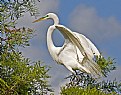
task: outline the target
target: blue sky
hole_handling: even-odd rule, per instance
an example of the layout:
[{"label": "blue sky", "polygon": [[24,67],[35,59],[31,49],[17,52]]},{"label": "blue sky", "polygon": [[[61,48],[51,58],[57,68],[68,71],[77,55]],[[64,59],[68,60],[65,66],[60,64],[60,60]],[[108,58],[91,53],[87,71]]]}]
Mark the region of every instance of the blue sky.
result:
[{"label": "blue sky", "polygon": [[[117,65],[118,67],[116,71],[111,73],[108,78],[108,79],[112,80],[116,77],[120,82],[121,77],[120,72],[121,72],[120,68],[121,68],[121,21],[121,1],[119,0],[68,0],[41,0],[41,2],[36,4],[40,13],[40,16],[36,18],[38,18],[44,15],[49,12],[52,12],[57,13],[60,19],[60,23],[66,26],[72,30],[72,31],[76,31],[83,34],[88,37],[91,41],[93,41],[105,57],[109,57],[116,58]],[[52,59],[48,51],[46,44],[46,32],[49,26],[53,24],[51,20],[40,22],[35,24],[31,23],[35,18],[30,16],[28,13],[21,19],[19,19],[18,23],[18,27],[19,27],[23,26],[30,27],[36,30],[36,35],[31,41],[31,46],[27,48],[23,49],[22,49],[24,56],[29,57],[33,60],[42,60],[46,64],[52,67],[49,72],[52,77],[50,80],[51,85],[53,86],[57,94],[59,87],[67,82],[64,78],[71,73],[64,67],[57,64]],[[63,44],[63,38],[58,31],[55,31],[54,36],[53,38],[56,45],[59,46]]]},{"label": "blue sky", "polygon": [[[105,20],[109,18],[110,17],[114,17],[117,21],[117,22],[121,23],[121,14],[120,10],[121,8],[120,4],[121,6],[121,1],[119,0],[99,0],[101,1],[97,0],[99,1],[95,0],[75,0],[77,1],[71,0],[60,0],[59,13],[63,17],[61,22],[63,23],[61,24],[68,24],[65,26],[69,26],[70,25],[69,22],[69,16],[74,9],[78,6],[84,5],[91,8],[93,7],[96,11],[97,15],[101,17],[101,18]],[[121,61],[120,56],[121,49],[120,51],[121,43],[120,44],[121,37],[120,39],[121,35],[118,35],[118,37],[113,37],[115,38],[108,39],[108,43],[107,41],[100,44],[103,44],[100,46],[99,44],[100,48],[106,47],[105,48],[109,54],[106,56],[111,56],[119,60],[119,62]],[[77,15],[79,14],[75,14],[73,15]],[[102,49],[101,52],[103,52]],[[97,38],[96,40],[98,40]]]}]

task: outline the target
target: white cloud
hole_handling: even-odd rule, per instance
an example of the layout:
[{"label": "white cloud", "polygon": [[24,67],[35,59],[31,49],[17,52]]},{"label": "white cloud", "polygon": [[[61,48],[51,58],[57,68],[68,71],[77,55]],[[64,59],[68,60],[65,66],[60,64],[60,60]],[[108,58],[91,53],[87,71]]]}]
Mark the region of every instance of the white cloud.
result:
[{"label": "white cloud", "polygon": [[39,9],[40,14],[44,15],[49,12],[55,12],[56,11],[57,12],[59,4],[59,0],[41,0],[40,3],[37,3],[38,11]]},{"label": "white cloud", "polygon": [[[37,6],[38,13],[41,13],[37,16],[43,16],[47,14],[49,12],[57,12],[58,11],[59,1],[60,0],[41,0],[40,2],[36,2],[36,8]],[[31,17],[29,13],[27,13],[24,15],[25,16],[18,20],[19,25],[18,23],[19,27],[20,25],[24,26],[23,25],[31,27],[29,26],[34,26],[32,25],[31,25],[33,20],[35,19],[35,17]]]},{"label": "white cloud", "polygon": [[116,37],[120,35],[121,35],[121,22],[120,24],[116,18],[111,16],[112,17],[104,18],[100,17],[97,13],[95,8],[83,5],[78,5],[80,6],[77,6],[71,14],[70,17],[70,25],[72,29],[77,31],[86,35],[92,39],[95,40],[94,38],[98,39],[98,41],[103,41],[111,38]]}]

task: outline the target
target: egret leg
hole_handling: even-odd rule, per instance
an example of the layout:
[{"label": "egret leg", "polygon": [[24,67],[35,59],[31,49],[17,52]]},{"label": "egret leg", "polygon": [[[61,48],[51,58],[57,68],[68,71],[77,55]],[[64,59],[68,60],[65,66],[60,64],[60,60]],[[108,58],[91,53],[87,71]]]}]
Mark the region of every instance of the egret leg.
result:
[{"label": "egret leg", "polygon": [[66,66],[66,68],[74,74],[75,73],[73,69],[69,66]]},{"label": "egret leg", "polygon": [[[76,72],[76,70],[74,70],[70,66],[66,66],[67,69],[71,71],[73,75],[76,77],[72,78],[72,81],[75,79],[76,80],[76,84],[78,84],[80,80],[80,77],[78,76],[78,73]],[[66,80],[67,78],[71,77],[70,75],[69,77],[66,77]],[[76,79],[75,78],[76,78]]]},{"label": "egret leg", "polygon": [[77,71],[75,69],[75,75],[74,75],[76,78],[76,85],[78,85],[80,81],[81,80]]},{"label": "egret leg", "polygon": [[[73,70],[71,67],[67,66],[67,69],[71,71],[74,76],[78,79],[80,78],[78,77],[77,74],[76,70]],[[76,72],[76,73],[75,74],[75,72]]]},{"label": "egret leg", "polygon": [[[72,72],[72,73],[76,78],[77,76],[74,71],[70,66],[66,66],[67,69]],[[66,79],[70,77],[72,77],[70,76],[68,77],[66,77]]]}]

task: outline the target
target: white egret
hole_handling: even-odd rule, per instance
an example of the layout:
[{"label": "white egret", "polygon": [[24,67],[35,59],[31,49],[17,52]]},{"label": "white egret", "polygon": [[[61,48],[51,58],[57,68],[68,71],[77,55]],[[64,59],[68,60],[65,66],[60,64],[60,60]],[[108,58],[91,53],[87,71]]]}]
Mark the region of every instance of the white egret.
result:
[{"label": "white egret", "polygon": [[[92,42],[87,38],[83,35],[75,32],[72,32],[71,30],[64,26],[59,24],[59,19],[56,14],[52,13],[49,13],[43,17],[36,20],[33,22],[38,22],[42,20],[49,19],[53,19],[54,21],[54,25],[53,25],[48,28],[47,37],[47,43],[48,49],[50,53],[50,54],[55,61],[59,64],[63,65],[74,74],[75,69],[76,70],[80,70],[80,71],[88,73],[94,76],[100,76],[102,75],[100,66],[94,61],[95,56],[100,56],[100,54],[98,50]],[[58,29],[63,35],[65,39],[65,41],[62,47],[56,47],[53,42],[52,39],[52,34],[55,29]]]}]

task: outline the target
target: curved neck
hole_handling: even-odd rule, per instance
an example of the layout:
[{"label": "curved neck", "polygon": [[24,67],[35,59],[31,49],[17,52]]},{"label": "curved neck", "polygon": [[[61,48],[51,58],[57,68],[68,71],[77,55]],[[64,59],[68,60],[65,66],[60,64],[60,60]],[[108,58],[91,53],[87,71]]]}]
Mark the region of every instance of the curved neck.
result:
[{"label": "curved neck", "polygon": [[56,28],[55,26],[59,24],[59,17],[58,19],[57,15],[53,14],[51,14],[49,18],[53,19],[54,21],[54,25],[53,25],[48,28],[47,37],[47,43],[48,49],[51,55],[54,60],[57,60],[57,56],[58,48],[54,46],[54,44],[52,40],[52,34]]},{"label": "curved neck", "polygon": [[54,25],[58,25],[59,23],[59,18],[57,16],[53,19],[54,21]]},{"label": "curved neck", "polygon": [[52,33],[54,32],[55,26],[53,25],[48,28],[47,37],[47,43],[48,49],[51,55],[54,56],[53,53],[54,52],[56,47],[55,47],[53,42],[52,39]]},{"label": "curved neck", "polygon": [[57,15],[53,14],[52,15],[51,14],[49,18],[53,20],[54,21],[54,25],[58,25],[59,23],[59,19]]}]

